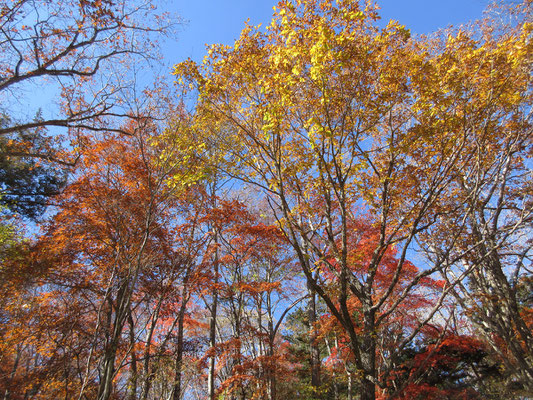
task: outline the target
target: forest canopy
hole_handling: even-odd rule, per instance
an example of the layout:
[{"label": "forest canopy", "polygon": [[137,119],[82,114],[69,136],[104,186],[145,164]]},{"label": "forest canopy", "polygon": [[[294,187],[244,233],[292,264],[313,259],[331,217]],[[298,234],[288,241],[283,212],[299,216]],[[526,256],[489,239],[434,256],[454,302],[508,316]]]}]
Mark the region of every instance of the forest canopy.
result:
[{"label": "forest canopy", "polygon": [[[0,392],[4,399],[314,399],[520,399],[533,394],[532,162],[532,24],[530,0],[492,5],[480,21],[419,36],[395,21],[380,21],[378,4],[371,1],[296,0],[278,2],[268,27],[246,25],[233,45],[212,44],[201,63],[190,59],[176,63],[170,76],[157,79],[146,89],[138,90],[139,81],[122,79],[144,62],[157,58],[156,37],[169,34],[173,23],[150,2],[75,1],[0,1],[0,96],[0,186],[2,203],[0,231]],[[46,79],[61,87],[57,115],[20,120],[4,99]],[[32,217],[35,233],[17,228]]]}]

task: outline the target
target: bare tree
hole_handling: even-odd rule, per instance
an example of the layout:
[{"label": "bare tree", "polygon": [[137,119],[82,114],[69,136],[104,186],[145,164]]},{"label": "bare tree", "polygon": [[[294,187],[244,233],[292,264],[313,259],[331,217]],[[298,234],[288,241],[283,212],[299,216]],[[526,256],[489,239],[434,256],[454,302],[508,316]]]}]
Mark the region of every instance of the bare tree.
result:
[{"label": "bare tree", "polygon": [[[73,133],[105,127],[107,131],[115,129],[120,132],[124,121],[117,123],[115,128],[109,125],[109,118],[135,116],[134,110],[128,109],[126,99],[133,94],[124,91],[131,86],[128,70],[132,64],[157,59],[157,38],[170,32],[173,23],[162,14],[158,15],[151,1],[138,1],[82,0],[75,2],[32,0],[1,0],[0,5],[0,95],[2,99],[2,113],[9,116],[0,126],[0,136],[26,130],[45,129],[55,127],[66,129]],[[40,112],[38,106],[31,110],[32,106],[36,101],[34,93],[43,90],[45,97],[54,96],[51,100],[58,104],[50,116]],[[47,157],[42,154],[31,154],[37,157]]]}]

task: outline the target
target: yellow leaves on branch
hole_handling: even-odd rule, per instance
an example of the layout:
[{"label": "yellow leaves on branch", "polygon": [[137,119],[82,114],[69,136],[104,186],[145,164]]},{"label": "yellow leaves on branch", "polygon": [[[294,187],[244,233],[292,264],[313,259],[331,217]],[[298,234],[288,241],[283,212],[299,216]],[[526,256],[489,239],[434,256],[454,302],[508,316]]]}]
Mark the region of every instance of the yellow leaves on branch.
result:
[{"label": "yellow leaves on branch", "polygon": [[[235,169],[239,164],[253,166],[250,176],[265,176],[273,188],[280,188],[279,179],[294,175],[300,179],[298,190],[307,193],[316,190],[316,178],[322,173],[331,180],[337,179],[358,198],[379,199],[369,186],[389,185],[388,192],[400,197],[401,190],[389,188],[409,183],[414,169],[418,175],[431,174],[431,169],[465,143],[466,134],[502,135],[505,129],[500,128],[513,112],[519,120],[520,109],[531,103],[532,23],[526,22],[515,26],[505,35],[489,35],[466,27],[436,38],[412,38],[409,29],[391,20],[384,29],[375,27],[376,6],[369,2],[311,0],[307,1],[284,1],[274,8],[273,22],[263,31],[247,25],[234,46],[211,46],[201,66],[189,60],[176,66],[174,71],[179,83],[198,89],[197,127],[199,135],[217,133],[226,153],[219,157]],[[410,196],[421,196],[422,185],[412,185]],[[281,175],[276,178],[271,166],[281,162]],[[395,165],[388,177],[388,163],[395,161]],[[355,193],[363,184],[367,186],[364,193]],[[492,120],[482,129],[482,121]],[[322,185],[331,188],[336,182]]]}]

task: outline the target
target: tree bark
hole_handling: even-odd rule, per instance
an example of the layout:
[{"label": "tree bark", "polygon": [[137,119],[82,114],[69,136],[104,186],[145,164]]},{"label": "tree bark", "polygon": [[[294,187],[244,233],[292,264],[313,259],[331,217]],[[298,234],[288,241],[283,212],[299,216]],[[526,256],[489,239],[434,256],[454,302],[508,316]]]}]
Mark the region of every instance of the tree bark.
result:
[{"label": "tree bark", "polygon": [[309,340],[310,365],[311,371],[311,384],[314,389],[318,389],[320,385],[320,350],[317,341],[318,331],[317,333],[316,322],[317,318],[316,313],[316,293],[308,283],[309,300],[308,305],[308,310],[309,327],[310,331]]},{"label": "tree bark", "polygon": [[361,362],[363,369],[363,373],[360,379],[360,384],[361,400],[375,400],[376,392],[375,383],[370,379],[376,377],[376,361],[375,357],[376,351],[375,328],[375,315],[374,311],[369,310],[369,306],[363,306],[364,332],[361,342],[360,355],[361,353]]},{"label": "tree bark", "polygon": [[178,320],[178,325],[177,344],[175,366],[175,380],[173,389],[172,400],[180,400],[182,397],[182,372],[184,344],[184,320],[186,308],[189,298],[189,294],[187,289],[188,281],[188,272],[184,281],[184,288],[182,294],[182,299],[179,311]]},{"label": "tree bark", "polygon": [[130,340],[131,368],[130,366],[130,379],[129,396],[130,400],[136,400],[137,398],[138,375],[137,366],[137,356],[135,346],[136,341],[135,337],[134,324],[133,317],[130,309],[128,313],[129,336]]},{"label": "tree bark", "polygon": [[[218,291],[217,287],[219,279],[218,256],[218,247],[215,251],[214,270],[214,274],[215,278],[214,282],[215,286],[213,293],[213,300],[211,310],[209,337],[209,348],[214,349],[216,345],[216,323],[217,317],[218,295]],[[209,362],[208,377],[208,395],[210,400],[215,400],[215,365],[216,357],[214,353],[210,358]],[[218,245],[218,233],[215,231],[215,245]]]}]

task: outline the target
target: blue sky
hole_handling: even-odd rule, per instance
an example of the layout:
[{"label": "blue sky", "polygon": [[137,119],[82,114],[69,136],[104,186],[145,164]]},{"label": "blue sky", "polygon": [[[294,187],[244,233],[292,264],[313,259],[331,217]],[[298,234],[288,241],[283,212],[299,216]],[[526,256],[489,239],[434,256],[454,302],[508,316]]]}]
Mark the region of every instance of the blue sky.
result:
[{"label": "blue sky", "polygon": [[[177,63],[189,57],[196,61],[201,61],[205,53],[205,45],[215,43],[232,44],[244,26],[244,21],[249,18],[251,23],[255,25],[260,23],[264,25],[269,23],[273,12],[272,8],[278,3],[274,0],[177,0],[172,7],[187,23],[181,27],[177,42],[169,43],[164,48],[165,58],[172,63]],[[379,3],[383,22],[394,19],[405,25],[414,33],[423,34],[447,27],[451,24],[456,25],[481,17],[484,9],[490,1],[486,0],[380,0]]]},{"label": "blue sky", "polygon": [[[153,0],[155,4],[167,4],[161,8],[177,14],[185,21],[179,28],[177,39],[167,40],[162,49],[165,67],[161,70],[157,68],[159,73],[170,72],[171,66],[189,57],[198,62],[202,60],[205,54],[206,44],[221,43],[231,45],[239,35],[247,18],[253,24],[269,25],[273,11],[273,6],[277,5],[277,0]],[[382,0],[377,2],[381,7],[382,23],[394,18],[415,33],[428,33],[450,25],[457,25],[480,17],[489,0]],[[52,85],[42,83],[42,87],[34,86],[28,91],[21,91],[19,96],[12,99],[15,115],[24,118],[33,118],[36,109],[41,108],[44,117],[56,115],[58,107],[54,100],[58,94]],[[142,79],[148,86],[152,79],[153,71],[145,70]]]}]

